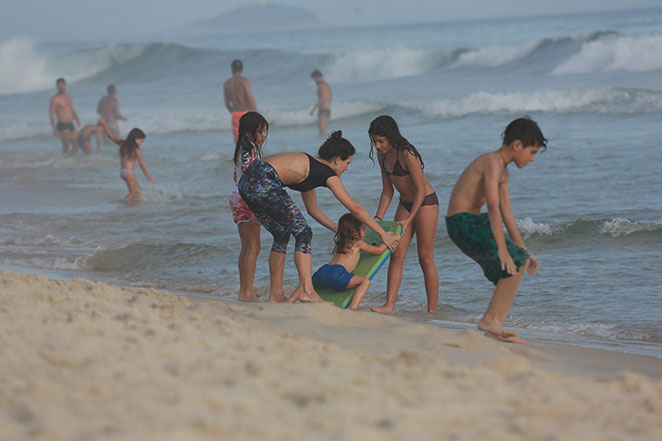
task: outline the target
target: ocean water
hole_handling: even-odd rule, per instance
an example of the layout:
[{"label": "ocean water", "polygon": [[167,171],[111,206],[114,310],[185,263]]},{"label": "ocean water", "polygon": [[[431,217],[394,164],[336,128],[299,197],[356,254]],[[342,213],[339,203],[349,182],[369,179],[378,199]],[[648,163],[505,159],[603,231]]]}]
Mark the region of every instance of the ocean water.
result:
[{"label": "ocean water", "polygon": [[[309,72],[321,68],[332,87],[334,99],[329,129],[341,129],[359,151],[343,180],[351,195],[373,213],[381,191],[380,169],[370,161],[367,128],[374,116],[391,114],[425,158],[425,174],[439,195],[442,211],[434,248],[440,279],[440,309],[434,317],[424,313],[426,299],[414,242],[407,257],[396,315],[435,326],[473,326],[485,311],[493,290],[477,265],[459,251],[447,237],[443,217],[450,192],[459,174],[475,156],[500,146],[500,134],[510,120],[523,115],[534,117],[549,140],[549,148],[524,170],[512,168],[510,187],[513,209],[528,247],[540,261],[540,274],[523,280],[507,322],[528,338],[662,357],[662,172],[659,142],[662,113],[662,8],[636,11],[382,27],[345,28],[238,35],[173,36],[169,41],[77,42],[55,44],[20,38],[0,42],[0,265],[6,268],[26,268],[62,277],[80,276],[123,285],[152,287],[232,299],[239,289],[236,262],[239,239],[227,204],[232,184],[230,116],[223,106],[221,89],[233,58],[242,58],[259,107],[271,124],[264,154],[286,151],[316,152],[322,141],[308,112],[316,98]],[[127,190],[119,176],[117,148],[104,145],[101,155],[61,157],[59,141],[51,135],[47,109],[58,76],[65,76],[83,124],[95,122],[95,106],[109,82],[117,83],[122,111],[130,120],[120,126],[124,134],[137,125],[149,135],[143,145],[145,161],[158,185],[150,185],[137,170],[146,202],[134,207],[121,202]],[[332,248],[332,235],[313,221],[313,267],[326,263]],[[258,295],[267,296],[269,234],[264,230],[256,280]],[[379,305],[385,300],[386,270],[376,275],[363,307]],[[317,191],[321,207],[334,219],[346,211],[325,189]],[[284,279],[290,288],[298,282],[290,254]]]}]

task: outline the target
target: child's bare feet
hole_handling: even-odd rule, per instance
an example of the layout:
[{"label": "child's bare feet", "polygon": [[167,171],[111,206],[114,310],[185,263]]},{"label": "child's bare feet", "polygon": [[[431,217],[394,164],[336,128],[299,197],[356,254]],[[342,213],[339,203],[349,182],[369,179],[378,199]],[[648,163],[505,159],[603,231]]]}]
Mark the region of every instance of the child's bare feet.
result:
[{"label": "child's bare feet", "polygon": [[370,311],[382,314],[391,314],[395,311],[394,310],[393,308],[387,305],[384,305],[380,307],[372,307]]},{"label": "child's bare feet", "polygon": [[313,290],[309,292],[305,292],[299,288],[297,288],[292,295],[287,301],[289,303],[293,303],[297,301],[304,302],[325,302],[325,300],[323,299]]},{"label": "child's bare feet", "polygon": [[252,295],[239,295],[238,297],[238,301],[243,302],[258,302],[259,300],[258,298],[251,294]]},{"label": "child's bare feet", "polygon": [[507,330],[499,323],[492,321],[485,317],[484,317],[478,322],[477,327],[484,332],[503,337],[504,338],[515,337],[517,336],[517,332],[513,330]]},{"label": "child's bare feet", "polygon": [[520,338],[516,336],[505,336],[502,334],[496,334],[489,332],[485,332],[485,336],[495,339],[499,341],[511,343],[526,344],[528,344],[528,341]]}]

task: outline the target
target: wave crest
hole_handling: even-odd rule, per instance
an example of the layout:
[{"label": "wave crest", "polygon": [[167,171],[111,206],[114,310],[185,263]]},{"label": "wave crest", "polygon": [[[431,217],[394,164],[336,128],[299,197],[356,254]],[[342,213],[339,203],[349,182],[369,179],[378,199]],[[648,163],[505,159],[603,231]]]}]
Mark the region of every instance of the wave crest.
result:
[{"label": "wave crest", "polygon": [[561,63],[551,72],[554,75],[616,71],[637,72],[646,72],[662,70],[662,35],[646,36],[635,37],[606,33],[583,43],[579,52],[573,55]]}]

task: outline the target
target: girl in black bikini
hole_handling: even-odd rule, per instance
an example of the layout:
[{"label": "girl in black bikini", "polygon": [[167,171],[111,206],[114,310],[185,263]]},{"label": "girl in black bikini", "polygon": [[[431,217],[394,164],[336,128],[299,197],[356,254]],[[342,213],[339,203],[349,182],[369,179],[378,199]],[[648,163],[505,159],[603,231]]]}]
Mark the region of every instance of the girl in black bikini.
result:
[{"label": "girl in black bikini", "polygon": [[386,313],[393,313],[399,287],[402,279],[403,265],[411,238],[416,234],[419,260],[424,276],[428,305],[428,312],[435,313],[437,308],[439,282],[436,266],[434,262],[434,243],[439,211],[439,205],[436,193],[423,174],[423,162],[420,154],[412,144],[400,134],[396,121],[390,116],[382,115],[371,122],[368,133],[371,141],[370,159],[376,149],[381,171],[383,187],[377,212],[375,219],[382,220],[394,195],[394,186],[398,190],[400,199],[394,220],[402,225],[403,231],[399,245],[391,257],[388,273],[386,304],[378,308],[371,308],[373,312]]}]

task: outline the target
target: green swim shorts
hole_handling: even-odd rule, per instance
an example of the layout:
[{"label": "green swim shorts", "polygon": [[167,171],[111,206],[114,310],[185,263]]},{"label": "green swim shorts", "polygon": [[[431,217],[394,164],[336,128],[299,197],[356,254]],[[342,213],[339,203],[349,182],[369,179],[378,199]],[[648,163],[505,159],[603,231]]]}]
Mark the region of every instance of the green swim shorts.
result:
[{"label": "green swim shorts", "polygon": [[[501,269],[497,246],[492,231],[487,213],[476,215],[468,213],[459,213],[446,218],[446,225],[448,234],[452,241],[459,247],[462,252],[477,262],[481,267],[487,279],[496,285],[500,279],[510,277],[506,271]],[[515,244],[506,236],[506,243],[507,249],[518,270],[525,264],[529,256],[528,252]]]}]

